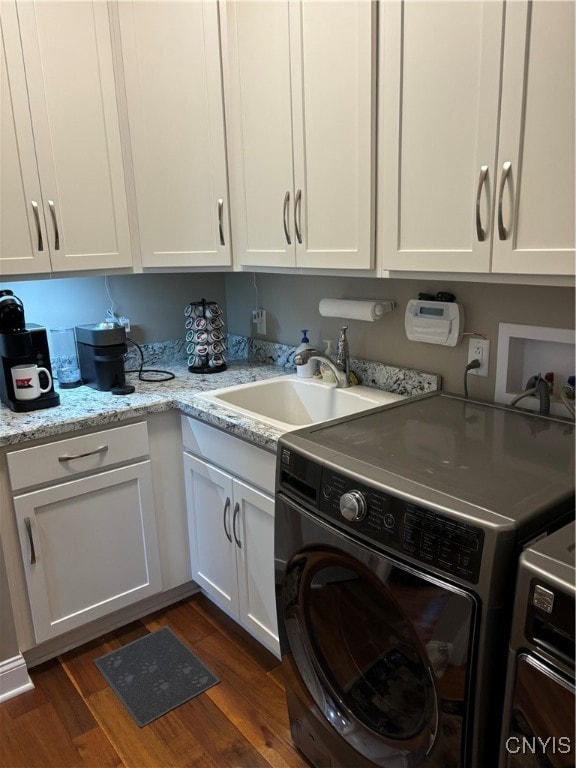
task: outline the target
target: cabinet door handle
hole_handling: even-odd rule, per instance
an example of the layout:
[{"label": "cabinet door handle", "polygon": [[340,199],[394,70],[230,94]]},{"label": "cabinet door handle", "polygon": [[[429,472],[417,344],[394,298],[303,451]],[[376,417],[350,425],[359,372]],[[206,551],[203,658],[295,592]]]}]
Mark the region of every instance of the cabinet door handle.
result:
[{"label": "cabinet door handle", "polygon": [[30,549],[30,565],[36,564],[36,556],[34,543],[30,518],[28,516],[24,521],[25,526],[28,537]]},{"label": "cabinet door handle", "polygon": [[225,244],[224,232],[223,225],[223,200],[219,198],[218,203],[218,213],[219,231],[220,243],[223,247]]},{"label": "cabinet door handle", "polygon": [[234,536],[235,541],[238,547],[242,549],[242,544],[237,535],[236,530],[236,521],[240,510],[240,506],[239,502],[236,502],[233,513],[233,517],[232,528]]},{"label": "cabinet door handle", "polygon": [[288,209],[290,198],[290,193],[291,192],[287,191],[284,198],[283,211],[283,219],[284,231],[287,243],[291,246],[291,238],[288,227]]},{"label": "cabinet door handle", "polygon": [[232,543],[232,537],[228,529],[226,520],[228,511],[229,511],[231,501],[230,497],[226,497],[226,500],[224,505],[223,514],[223,525],[226,536],[230,543]]},{"label": "cabinet door handle", "polygon": [[294,212],[294,218],[295,230],[298,243],[302,245],[301,222],[301,206],[302,192],[300,188],[296,193],[295,199]]},{"label": "cabinet door handle", "polygon": [[54,202],[52,200],[48,200],[48,203],[50,211],[54,229],[54,250],[60,250],[59,232]]},{"label": "cabinet door handle", "polygon": [[488,166],[484,164],[481,168],[478,183],[476,199],[476,227],[477,237],[479,241],[484,241],[486,236],[486,232],[482,226],[480,205],[481,203],[481,195],[483,187],[486,182],[488,171]]},{"label": "cabinet door handle", "polygon": [[511,170],[511,162],[508,161],[503,164],[499,188],[498,205],[498,231],[500,240],[506,240],[508,236],[509,232],[504,226],[503,219],[503,213],[502,209],[504,189],[506,184],[506,182]]},{"label": "cabinet door handle", "polygon": [[39,212],[38,205],[36,201],[31,201],[31,205],[33,212],[34,217],[37,230],[38,241],[37,250],[42,251],[44,250],[43,245],[43,241],[41,229]]},{"label": "cabinet door handle", "polygon": [[62,463],[86,457],[93,455],[106,453],[108,450],[108,445],[103,445],[91,451],[85,453],[79,454],[58,456],[58,461]]}]

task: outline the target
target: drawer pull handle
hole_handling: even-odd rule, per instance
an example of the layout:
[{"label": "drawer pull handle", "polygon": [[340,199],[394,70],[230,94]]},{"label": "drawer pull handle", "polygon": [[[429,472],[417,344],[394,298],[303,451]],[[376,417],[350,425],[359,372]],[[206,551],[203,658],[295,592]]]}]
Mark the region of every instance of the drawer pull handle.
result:
[{"label": "drawer pull handle", "polygon": [[223,219],[223,206],[224,204],[222,199],[218,199],[218,217],[219,233],[220,245],[225,246],[224,228]]},{"label": "drawer pull handle", "polygon": [[58,457],[58,461],[62,463],[98,454],[105,454],[108,450],[108,445],[104,445],[86,453],[70,455],[66,455]]},{"label": "drawer pull handle", "polygon": [[503,164],[499,188],[498,205],[498,229],[499,239],[503,241],[507,239],[510,230],[505,228],[503,220],[503,198],[505,186],[511,170],[511,162],[508,161]]},{"label": "drawer pull handle", "polygon": [[236,530],[236,521],[240,510],[240,506],[239,502],[236,502],[233,513],[233,519],[232,528],[234,536],[235,541],[238,547],[242,549],[242,544],[237,535]]},{"label": "drawer pull handle", "polygon": [[30,565],[36,564],[36,556],[34,542],[32,532],[31,521],[29,517],[28,517],[23,520],[25,525],[30,547]]},{"label": "drawer pull handle", "polygon": [[288,226],[288,208],[290,200],[290,193],[291,192],[287,191],[284,198],[283,209],[283,222],[285,237],[288,244],[291,245],[292,242]]},{"label": "drawer pull handle", "polygon": [[488,166],[484,164],[481,168],[478,184],[476,199],[476,225],[477,239],[480,241],[484,241],[486,236],[486,231],[482,226],[480,205],[481,203],[481,193],[487,177],[488,171]]},{"label": "drawer pull handle", "polygon": [[31,201],[32,208],[37,231],[38,238],[38,242],[37,249],[40,252],[44,250],[42,234],[40,222],[39,212],[38,205],[36,201]]},{"label": "drawer pull handle", "polygon": [[298,188],[295,199],[294,214],[294,222],[296,235],[298,243],[302,245],[301,220],[301,208],[302,190]]},{"label": "drawer pull handle", "polygon": [[232,543],[232,537],[228,529],[226,520],[228,511],[229,511],[231,501],[229,496],[227,497],[225,503],[223,511],[223,525],[226,536],[230,543]]},{"label": "drawer pull handle", "polygon": [[54,250],[60,250],[60,244],[58,224],[56,214],[54,201],[48,199],[48,203],[53,225],[54,231]]}]

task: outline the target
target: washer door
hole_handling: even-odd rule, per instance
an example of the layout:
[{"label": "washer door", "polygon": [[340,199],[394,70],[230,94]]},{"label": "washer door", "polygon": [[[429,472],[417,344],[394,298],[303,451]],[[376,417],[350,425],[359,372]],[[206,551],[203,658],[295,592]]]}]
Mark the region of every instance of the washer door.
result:
[{"label": "washer door", "polygon": [[[468,657],[474,603],[468,595],[457,594],[329,530],[325,536],[316,536],[317,545],[303,547],[286,562],[282,592],[282,616],[293,664],[307,689],[329,724],[358,752],[376,765],[404,768],[421,765],[456,766],[460,764]],[[335,539],[346,543],[345,547],[332,546]],[[317,523],[318,530],[326,529],[322,523]]]}]

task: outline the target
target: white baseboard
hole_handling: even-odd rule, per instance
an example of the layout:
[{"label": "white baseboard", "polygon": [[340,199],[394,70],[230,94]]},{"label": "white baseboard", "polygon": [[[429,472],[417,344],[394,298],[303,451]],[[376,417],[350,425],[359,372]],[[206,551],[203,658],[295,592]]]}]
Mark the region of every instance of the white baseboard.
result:
[{"label": "white baseboard", "polygon": [[26,663],[22,655],[19,655],[0,662],[0,703],[27,691],[32,690],[34,686],[28,674]]}]

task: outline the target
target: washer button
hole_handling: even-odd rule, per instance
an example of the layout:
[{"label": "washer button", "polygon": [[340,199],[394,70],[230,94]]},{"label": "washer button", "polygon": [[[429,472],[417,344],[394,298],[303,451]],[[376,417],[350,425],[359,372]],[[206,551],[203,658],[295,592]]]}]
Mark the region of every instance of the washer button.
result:
[{"label": "washer button", "polygon": [[384,523],[385,527],[389,529],[393,529],[395,526],[396,522],[395,518],[392,514],[388,513],[384,516]]}]

